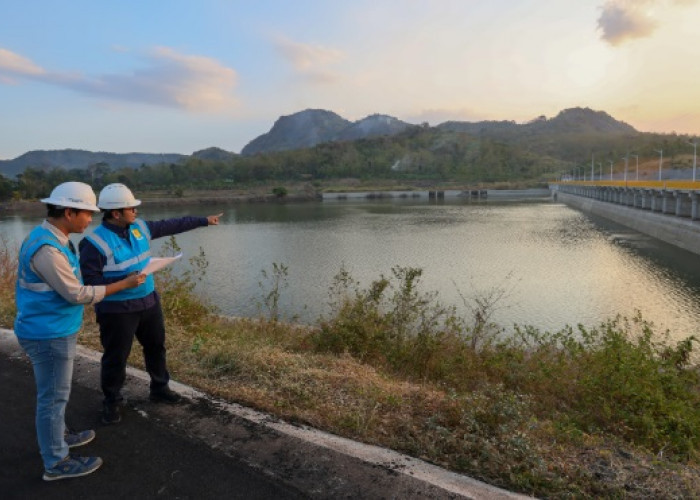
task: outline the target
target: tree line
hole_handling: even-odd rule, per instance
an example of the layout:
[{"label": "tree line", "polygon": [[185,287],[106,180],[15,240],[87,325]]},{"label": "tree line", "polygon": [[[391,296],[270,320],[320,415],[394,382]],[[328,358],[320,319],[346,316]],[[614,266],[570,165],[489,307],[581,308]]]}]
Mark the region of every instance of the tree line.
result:
[{"label": "tree line", "polygon": [[640,133],[633,134],[571,133],[520,136],[516,135],[490,137],[486,134],[473,134],[427,127],[413,127],[395,136],[344,142],[331,142],[304,149],[212,160],[191,156],[181,162],[146,165],[137,168],[97,163],[82,169],[67,170],[60,168],[46,169],[30,167],[13,179],[0,176],[0,200],[17,199],[34,199],[47,196],[55,185],[65,181],[78,180],[90,183],[96,189],[113,182],[120,182],[140,191],[191,189],[223,189],[263,183],[293,181],[320,181],[344,178],[358,178],[364,180],[381,180],[477,183],[517,182],[542,183],[553,179],[579,165],[590,164],[592,155],[597,162],[609,159],[618,163],[621,156],[631,153],[647,159],[659,156],[657,150],[663,149],[665,161],[673,162],[692,149],[687,136]]}]

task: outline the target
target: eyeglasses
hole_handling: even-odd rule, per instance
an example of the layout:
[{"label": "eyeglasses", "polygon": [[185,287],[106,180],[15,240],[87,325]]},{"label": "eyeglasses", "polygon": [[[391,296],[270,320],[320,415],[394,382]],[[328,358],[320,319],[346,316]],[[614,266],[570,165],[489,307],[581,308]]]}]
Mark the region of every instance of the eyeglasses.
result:
[{"label": "eyeglasses", "polygon": [[123,208],[122,211],[128,211],[136,213],[137,209],[136,207],[129,207],[127,208]]}]

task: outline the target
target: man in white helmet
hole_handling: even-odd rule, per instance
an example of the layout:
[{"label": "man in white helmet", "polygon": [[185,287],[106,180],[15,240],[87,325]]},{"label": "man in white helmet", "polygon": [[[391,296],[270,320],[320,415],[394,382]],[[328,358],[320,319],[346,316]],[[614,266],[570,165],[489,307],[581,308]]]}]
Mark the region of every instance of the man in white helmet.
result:
[{"label": "man in white helmet", "polygon": [[80,182],[66,182],[56,187],[48,198],[41,200],[48,208],[47,219],[26,237],[20,249],[16,290],[17,313],[14,328],[19,343],[32,362],[37,390],[36,427],[39,446],[45,470],[43,480],[50,481],[87,475],[98,469],[103,461],[98,457],[84,457],[68,453],[69,449],[86,444],[95,438],[94,430],[75,432],[66,429],[65,412],[70,393],[74,358],[76,350],[77,332],[81,328],[84,304],[95,304],[108,295],[137,286],[145,281],[145,275],[133,275],[105,286],[85,286],[82,281],[77,253],[68,235],[72,233],[82,233],[91,222],[93,212],[99,211],[92,187]]},{"label": "man in white helmet", "polygon": [[[137,288],[117,293],[95,307],[103,351],[101,363],[101,387],[104,395],[101,421],[106,424],[117,424],[121,419],[120,408],[124,400],[121,390],[125,382],[127,360],[135,337],[142,346],[146,369],[150,376],[150,399],[155,402],[176,403],[180,396],[169,389],[169,375],[166,362],[165,329],[159,297],[155,290],[153,276],[149,275],[144,283]],[[146,221],[137,217],[137,207],[141,202],[134,197],[130,189],[123,184],[116,183],[104,187],[99,194],[98,206],[103,212],[103,223],[80,242],[80,265],[86,284],[107,284],[144,269],[150,259],[150,241],[156,238],[173,235],[200,227],[218,224],[221,214],[204,217],[187,217],[157,221]]]}]

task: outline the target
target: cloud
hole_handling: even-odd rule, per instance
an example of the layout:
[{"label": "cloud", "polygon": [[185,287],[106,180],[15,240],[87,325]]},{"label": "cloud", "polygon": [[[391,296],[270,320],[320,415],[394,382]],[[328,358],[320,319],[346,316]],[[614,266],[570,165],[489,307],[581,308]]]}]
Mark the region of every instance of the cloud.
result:
[{"label": "cloud", "polygon": [[6,79],[30,79],[69,89],[82,94],[98,98],[130,102],[137,102],[182,109],[194,112],[229,112],[236,104],[233,93],[237,78],[236,71],[221,65],[218,61],[207,57],[181,54],[168,47],[158,47],[143,56],[145,66],[128,74],[110,74],[88,77],[78,74],[51,72],[44,70],[27,59],[4,49],[0,49],[0,82],[7,83]]},{"label": "cloud", "polygon": [[634,1],[620,0],[609,0],[603,5],[601,15],[598,21],[598,27],[602,32],[602,39],[613,45],[619,45],[631,39],[649,37],[658,26],[658,22],[652,18],[649,12],[649,8],[653,4],[653,0],[638,0]]},{"label": "cloud", "polygon": [[661,25],[655,11],[687,7],[698,3],[698,0],[607,0],[601,7],[601,14],[598,20],[598,28],[602,33],[601,38],[615,47],[633,39],[649,37]]},{"label": "cloud", "polygon": [[283,57],[288,60],[297,73],[315,83],[325,84],[332,83],[338,80],[338,74],[325,68],[339,61],[343,58],[343,52],[333,48],[296,42],[285,38],[279,38],[275,43],[276,48]]},{"label": "cloud", "polygon": [[12,84],[17,83],[18,79],[25,77],[35,77],[46,73],[43,69],[35,64],[30,60],[8,50],[0,48],[0,83]]}]

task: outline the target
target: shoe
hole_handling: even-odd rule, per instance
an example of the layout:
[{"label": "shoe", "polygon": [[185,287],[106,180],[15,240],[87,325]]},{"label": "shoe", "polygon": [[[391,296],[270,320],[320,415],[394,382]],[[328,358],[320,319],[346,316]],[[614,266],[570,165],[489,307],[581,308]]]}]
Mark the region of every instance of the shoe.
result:
[{"label": "shoe", "polygon": [[175,392],[170,389],[166,387],[167,388],[156,390],[151,390],[149,399],[153,402],[161,403],[168,403],[173,404],[178,402],[181,400],[181,396]]},{"label": "shoe", "polygon": [[66,428],[66,431],[64,435],[64,439],[67,444],[69,448],[73,448],[77,447],[82,446],[92,441],[96,436],[95,432],[91,430],[80,431],[76,432]]},{"label": "shoe", "polygon": [[103,403],[103,407],[101,420],[103,424],[107,424],[107,425],[120,423],[121,417],[119,406],[116,404]]},{"label": "shoe", "polygon": [[76,455],[69,455],[49,469],[45,470],[43,476],[43,480],[47,481],[51,481],[88,475],[96,470],[104,463],[100,457],[84,457]]}]

